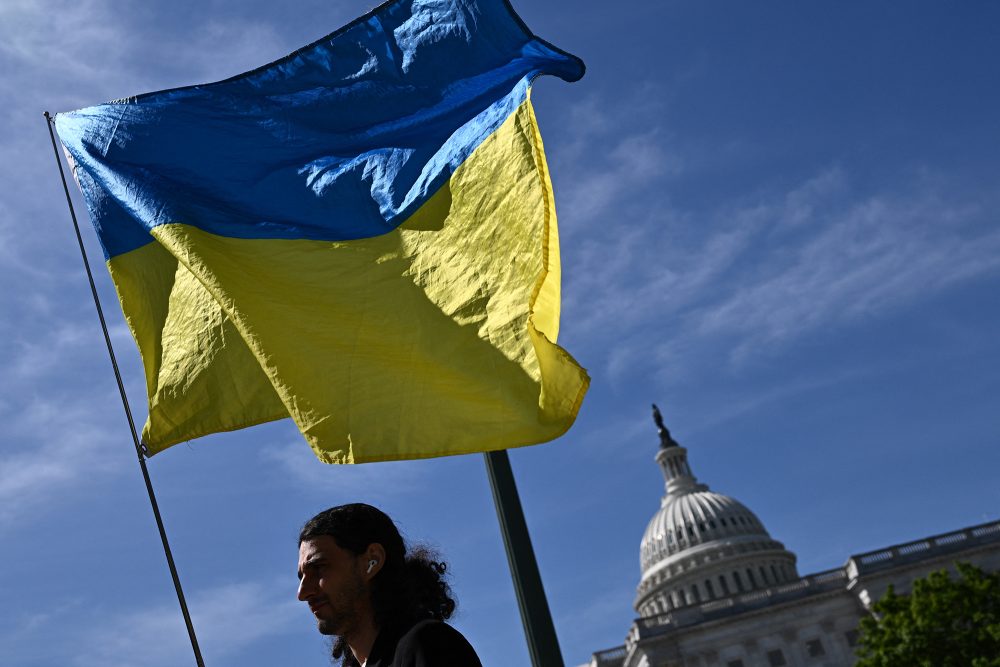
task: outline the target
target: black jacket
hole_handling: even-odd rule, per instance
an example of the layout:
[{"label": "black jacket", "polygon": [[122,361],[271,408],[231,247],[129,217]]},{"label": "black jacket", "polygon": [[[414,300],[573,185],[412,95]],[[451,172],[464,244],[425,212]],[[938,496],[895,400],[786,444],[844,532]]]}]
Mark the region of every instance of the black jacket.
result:
[{"label": "black jacket", "polygon": [[472,647],[462,634],[444,622],[428,619],[409,626],[382,629],[377,636],[365,667],[482,667],[481,663]]}]

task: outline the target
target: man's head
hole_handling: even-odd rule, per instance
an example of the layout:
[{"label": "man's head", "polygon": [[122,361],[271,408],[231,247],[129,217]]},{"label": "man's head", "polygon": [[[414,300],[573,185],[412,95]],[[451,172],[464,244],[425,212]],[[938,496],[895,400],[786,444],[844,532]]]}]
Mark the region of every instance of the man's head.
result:
[{"label": "man's head", "polygon": [[350,504],[332,508],[318,514],[306,523],[299,535],[299,599],[308,603],[317,621],[320,632],[338,636],[332,647],[333,659],[343,658],[343,665],[356,665],[362,658],[352,661],[351,655],[365,655],[364,637],[372,640],[379,629],[390,626],[404,627],[422,619],[446,620],[453,614],[456,605],[445,577],[447,566],[427,549],[419,547],[409,552],[393,521],[380,510],[365,504]]},{"label": "man's head", "polygon": [[375,597],[380,582],[375,579],[396,579],[405,564],[405,545],[392,520],[380,510],[365,504],[350,504],[332,508],[318,514],[305,524],[299,536],[298,599],[306,602],[317,619],[319,631],[324,634],[351,635],[363,623],[377,621]]}]

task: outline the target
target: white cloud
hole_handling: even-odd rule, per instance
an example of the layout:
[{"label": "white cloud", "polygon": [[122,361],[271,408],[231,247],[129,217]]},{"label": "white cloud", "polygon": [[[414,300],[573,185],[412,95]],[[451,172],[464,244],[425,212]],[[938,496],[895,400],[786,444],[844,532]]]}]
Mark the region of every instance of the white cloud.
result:
[{"label": "white cloud", "polygon": [[[302,622],[302,605],[292,598],[284,587],[247,583],[221,586],[194,596],[190,603],[192,619],[207,664],[216,664],[222,659],[249,648],[256,642],[267,637],[282,634]],[[72,663],[81,667],[131,667],[138,664],[147,667],[173,667],[191,662],[192,652],[177,604],[165,602],[161,605],[130,610],[116,615],[89,630]]]},{"label": "white cloud", "polygon": [[1,416],[5,425],[4,451],[0,459],[0,526],[32,517],[45,507],[65,501],[69,489],[76,483],[115,471],[124,459],[113,455],[117,444],[91,405],[59,394],[47,399],[36,398],[18,402],[16,411],[9,400]]},{"label": "white cloud", "polygon": [[661,182],[683,172],[683,162],[671,146],[670,138],[661,123],[663,112],[656,96],[644,88],[633,93],[629,99],[619,100],[613,109],[592,96],[572,108],[569,114],[567,135],[574,137],[555,154],[553,170],[558,179],[556,195],[559,201],[559,215],[566,220],[571,220],[575,229],[581,226],[605,228],[611,220],[616,228],[623,212],[623,205],[651,183]]},{"label": "white cloud", "polygon": [[777,219],[781,224],[792,227],[807,223],[820,223],[830,206],[836,206],[836,198],[846,194],[848,186],[845,174],[841,168],[832,168],[824,171],[786,194],[775,212],[774,207],[763,206],[760,215],[773,216],[777,213]]},{"label": "white cloud", "polygon": [[[16,661],[18,646],[27,646],[24,637],[34,635],[37,644],[30,654],[23,655],[18,664],[65,664],[80,667],[172,667],[193,662],[193,653],[176,599],[165,599],[145,606],[117,607],[115,612],[108,614],[98,606],[86,606],[87,600],[74,599],[61,604],[46,603],[50,608],[45,612],[24,614],[17,623],[17,636],[0,637],[0,646],[7,643]],[[188,604],[206,665],[238,664],[240,654],[250,650],[261,641],[308,627],[310,619],[304,605],[295,599],[286,580],[266,583],[252,582],[216,586],[188,597]],[[60,627],[58,642],[51,635],[52,627]]]},{"label": "white cloud", "polygon": [[[719,357],[738,366],[757,356],[772,354],[805,336],[878,318],[963,281],[982,278],[1000,271],[1000,228],[989,222],[990,210],[983,201],[975,206],[924,177],[891,191],[859,194],[842,167],[826,169],[787,191],[758,196],[754,201],[699,210],[685,210],[667,205],[608,224],[610,232],[591,229],[585,237],[564,242],[567,271],[564,311],[572,316],[573,328],[587,332],[581,357],[598,355],[612,380],[619,382],[648,362],[677,377],[701,363],[718,364]],[[619,189],[607,208],[623,208],[628,192]]]},{"label": "white cloud", "polygon": [[18,276],[32,280],[45,279],[45,272],[43,268],[30,261],[24,251],[24,236],[17,224],[17,219],[10,205],[0,200],[0,270],[12,277]]},{"label": "white cloud", "polygon": [[769,405],[783,403],[792,398],[801,397],[810,392],[852,381],[884,371],[882,367],[875,364],[871,364],[864,367],[846,369],[839,372],[807,377],[769,387],[764,390],[749,394],[739,392],[713,403],[711,410],[700,413],[700,419],[685,427],[685,437],[694,436],[717,427],[746,414],[754,413]]},{"label": "white cloud", "polygon": [[179,85],[185,85],[220,80],[260,66],[281,57],[301,45],[284,43],[270,23],[254,21],[235,21],[223,22],[215,20],[197,25],[189,43],[181,49],[179,44],[167,45],[170,50],[177,50],[180,58],[176,65],[191,78]]},{"label": "white cloud", "polygon": [[38,3],[31,0],[9,0],[0,5],[0,54],[6,59],[22,65],[32,64],[34,72],[40,67],[63,78],[91,80],[101,74],[92,63],[120,62],[129,43],[122,36],[120,12],[115,12],[111,3],[101,0],[58,0],[48,3]]},{"label": "white cloud", "polygon": [[389,495],[403,495],[419,490],[421,481],[425,476],[425,469],[434,464],[423,461],[396,461],[351,465],[329,465],[320,463],[303,439],[286,444],[265,448],[260,455],[265,463],[277,466],[283,479],[292,481],[298,489],[306,493],[314,493],[328,499],[332,490],[341,498],[352,498],[351,502],[372,502],[379,505]]},{"label": "white cloud", "polygon": [[[651,409],[647,403],[645,410],[642,404],[635,409],[616,413],[603,419],[598,423],[590,424],[586,430],[572,432],[573,446],[576,457],[584,456],[591,460],[600,461],[608,457],[609,451],[614,451],[617,458],[643,458],[649,455],[649,449],[643,443],[656,442],[655,428],[651,418]],[[571,506],[560,508],[561,511],[577,511]]]},{"label": "white cloud", "polygon": [[[566,133],[571,139],[561,146],[553,168],[563,228],[564,312],[567,322],[562,339],[587,365],[600,365],[615,386],[634,381],[636,373],[660,377],[689,377],[702,363],[737,368],[762,355],[773,355],[807,336],[884,317],[962,281],[981,279],[1000,270],[1000,229],[989,221],[992,193],[961,194],[923,169],[880,191],[864,191],[841,164],[822,169],[781,191],[758,190],[754,195],[726,196],[719,205],[700,202],[680,205],[668,193],[699,166],[699,156],[682,154],[668,132],[668,93],[654,88],[625,100],[588,97],[569,112]],[[643,365],[659,368],[657,373],[644,372]]]},{"label": "white cloud", "polygon": [[50,103],[60,103],[59,109],[77,107],[144,92],[156,88],[202,83],[228,77],[283,55],[290,47],[284,44],[273,27],[266,22],[237,19],[229,21],[192,21],[187,29],[163,30],[152,40],[135,25],[143,16],[112,0],[58,0],[42,4],[28,0],[11,0],[0,5],[0,57],[14,64],[12,71],[31,71],[31,76],[14,76],[7,79],[6,86],[30,98],[48,95]]},{"label": "white cloud", "polygon": [[[1000,270],[1000,229],[962,229],[964,221],[972,222],[977,212],[962,209],[932,196],[909,193],[905,195],[880,195],[853,202],[842,211],[836,213],[809,238],[791,248],[777,247],[761,262],[769,268],[754,271],[724,296],[700,309],[691,333],[699,336],[729,334],[740,338],[734,358],[739,360],[762,348],[774,346],[825,327],[842,325],[872,318],[935,293],[959,281],[989,274]],[[802,203],[807,210],[813,203],[804,196]]]},{"label": "white cloud", "polygon": [[49,374],[54,369],[65,363],[72,355],[79,354],[84,347],[99,343],[96,322],[93,328],[87,329],[71,322],[57,320],[53,328],[45,329],[36,336],[20,335],[11,343],[14,348],[13,359],[6,370],[15,381],[21,382]]}]

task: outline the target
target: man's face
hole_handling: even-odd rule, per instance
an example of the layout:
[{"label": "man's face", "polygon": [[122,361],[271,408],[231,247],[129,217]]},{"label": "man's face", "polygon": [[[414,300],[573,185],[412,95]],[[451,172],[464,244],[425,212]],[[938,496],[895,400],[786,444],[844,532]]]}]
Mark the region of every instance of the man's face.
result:
[{"label": "man's face", "polygon": [[362,614],[369,612],[369,593],[363,575],[363,555],[358,556],[338,546],[332,536],[319,536],[300,542],[298,569],[299,580],[298,599],[307,602],[318,623],[319,632],[328,635],[349,635],[357,626]]}]

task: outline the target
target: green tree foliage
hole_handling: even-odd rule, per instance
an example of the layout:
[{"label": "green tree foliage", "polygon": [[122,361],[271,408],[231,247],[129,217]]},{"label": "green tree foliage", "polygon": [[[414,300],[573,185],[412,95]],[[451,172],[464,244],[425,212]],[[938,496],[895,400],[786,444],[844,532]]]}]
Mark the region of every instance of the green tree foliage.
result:
[{"label": "green tree foliage", "polygon": [[958,577],[953,579],[946,570],[931,573],[926,578],[915,581],[910,595],[896,595],[891,586],[884,597],[874,604],[874,616],[862,619],[857,667],[1000,667],[1000,573],[987,573],[970,564],[957,563]]}]

